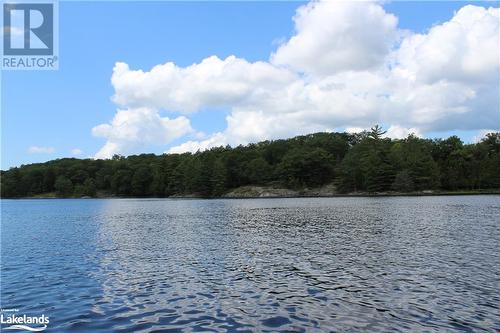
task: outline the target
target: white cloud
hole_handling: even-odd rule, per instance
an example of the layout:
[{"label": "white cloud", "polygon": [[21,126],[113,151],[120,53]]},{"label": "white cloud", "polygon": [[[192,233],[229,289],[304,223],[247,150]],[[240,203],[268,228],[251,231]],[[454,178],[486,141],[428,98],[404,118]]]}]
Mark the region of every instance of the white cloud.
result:
[{"label": "white cloud", "polygon": [[[385,132],[384,136],[393,139],[402,139],[408,137],[408,135],[412,134],[418,137],[422,137],[422,135],[417,128],[407,128],[397,125],[391,125]],[[372,127],[347,127],[344,132],[351,133],[360,133],[364,131],[370,131]]]},{"label": "white cloud", "polygon": [[173,147],[168,150],[168,153],[180,153],[189,152],[194,153],[198,151],[203,151],[215,147],[223,146],[227,145],[227,143],[225,135],[219,132],[212,135],[212,136],[207,139],[200,141],[188,141],[178,146]]},{"label": "white cloud", "polygon": [[451,20],[431,28],[427,34],[413,34],[403,40],[399,49],[394,52],[392,76],[395,86],[392,95],[397,105],[408,105],[411,109],[404,115],[410,117],[411,124],[426,130],[478,129],[500,123],[500,54],[500,9],[467,5],[460,9]]},{"label": "white cloud", "polygon": [[450,21],[444,23],[431,28],[427,34],[414,34],[404,39],[397,53],[397,60],[399,64],[398,70],[410,79],[428,84],[446,80],[450,82],[461,82],[467,85],[484,84],[494,84],[498,79],[500,64],[499,50],[500,46],[500,8],[485,8],[472,5],[468,5],[461,8]]},{"label": "white cloud", "polygon": [[[397,29],[397,18],[386,12],[380,4],[371,2],[325,1],[312,2],[299,8],[295,17],[295,35],[280,45],[268,62],[251,62],[232,56],[223,59],[213,56],[186,67],[180,67],[171,62],[156,66],[149,71],[133,70],[125,63],[116,63],[111,80],[115,91],[113,100],[127,110],[118,112],[111,124],[98,125],[93,130],[94,135],[106,137],[108,141],[96,156],[107,157],[149,144],[165,144],[188,133],[194,134],[187,117],[194,112],[213,107],[225,107],[230,109],[225,130],[171,148],[169,152],[195,151],[228,144],[233,145],[339,128],[357,129],[369,128],[375,124],[387,124],[389,137],[403,137],[411,133],[421,136],[430,131],[471,130],[496,127],[500,121],[500,9],[468,5],[459,10],[450,21],[434,26],[425,35]],[[165,110],[186,115],[173,119],[161,118],[157,110]]]},{"label": "white cloud", "polygon": [[489,129],[482,129],[478,131],[476,135],[472,137],[472,143],[477,143],[479,142],[486,137],[486,134],[499,132],[499,130]]},{"label": "white cloud", "polygon": [[56,151],[54,147],[33,146],[31,146],[28,148],[28,152],[31,154],[51,154],[56,152],[54,151]]},{"label": "white cloud", "polygon": [[206,107],[221,106],[231,106],[253,102],[266,97],[269,91],[280,89],[294,78],[294,74],[287,70],[277,68],[266,62],[260,62],[250,63],[243,59],[230,56],[223,60],[215,56],[211,56],[202,60],[199,64],[194,64],[185,68],[181,68],[170,62],[162,65],[157,65],[148,72],[140,70],[131,70],[127,64],[119,62],[115,64],[112,77],[112,83],[115,89],[113,99],[117,104],[131,107],[139,106],[176,111],[183,113],[190,113]]},{"label": "white cloud", "polygon": [[220,146],[246,144],[260,141],[268,139],[274,139],[288,137],[292,135],[307,134],[320,131],[328,130],[328,128],[314,122],[307,122],[302,114],[287,113],[271,115],[267,115],[260,111],[234,111],[226,118],[228,126],[224,132],[218,132],[213,134],[204,140],[194,141],[189,141],[177,146],[171,148],[168,152],[172,153],[193,152],[200,151]]},{"label": "white cloud", "polygon": [[353,134],[354,133],[360,133],[364,131],[368,131],[371,129],[368,127],[365,128],[361,127],[346,127],[344,131],[347,133]]},{"label": "white cloud", "polygon": [[408,135],[412,134],[418,137],[422,137],[422,135],[418,129],[416,128],[406,128],[396,125],[392,125],[394,126],[390,126],[385,135],[387,137],[394,139],[402,139],[408,137]]},{"label": "white cloud", "polygon": [[83,154],[83,151],[81,149],[75,148],[71,150],[71,154],[75,156],[78,156]]},{"label": "white cloud", "polygon": [[160,116],[159,112],[153,109],[145,108],[138,108],[134,109],[118,110],[110,124],[102,124],[94,127],[92,130],[93,135],[97,137],[102,137],[107,139],[106,143],[95,156],[97,158],[111,158],[114,154],[125,153],[129,153],[138,148],[142,148],[146,145],[151,144],[168,144],[173,140],[186,134],[192,131],[189,119],[183,116],[172,119]]},{"label": "white cloud", "polygon": [[397,18],[393,15],[385,12],[379,4],[375,3],[356,1],[311,1],[310,3],[299,8],[294,18],[296,34],[278,48],[271,58],[271,62],[275,64],[290,66],[296,70],[312,74],[323,75],[330,75],[341,71],[369,69],[381,65],[384,60],[397,36]]}]

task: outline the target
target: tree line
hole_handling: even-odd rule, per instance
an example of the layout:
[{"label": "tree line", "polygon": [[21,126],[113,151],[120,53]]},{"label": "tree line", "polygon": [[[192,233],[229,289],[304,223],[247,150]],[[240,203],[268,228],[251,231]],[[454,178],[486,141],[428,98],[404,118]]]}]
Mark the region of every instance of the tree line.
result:
[{"label": "tree line", "polygon": [[15,167],[1,173],[1,196],[5,198],[29,197],[43,194],[54,193],[60,197],[106,196],[135,197],[163,197],[189,195],[208,197],[218,197],[232,189],[246,185],[263,185],[299,189],[319,187],[326,184],[335,184],[340,193],[357,192],[410,192],[426,190],[471,190],[500,188],[500,133],[488,133],[479,143],[465,145],[456,135],[445,139],[424,139],[411,135],[404,139],[394,139],[384,138],[384,133],[378,125],[370,130],[355,134],[343,133],[318,133],[281,140],[268,141],[231,148],[226,146],[195,153],[153,155],[144,154],[125,157],[116,155],[108,160],[66,158]]}]

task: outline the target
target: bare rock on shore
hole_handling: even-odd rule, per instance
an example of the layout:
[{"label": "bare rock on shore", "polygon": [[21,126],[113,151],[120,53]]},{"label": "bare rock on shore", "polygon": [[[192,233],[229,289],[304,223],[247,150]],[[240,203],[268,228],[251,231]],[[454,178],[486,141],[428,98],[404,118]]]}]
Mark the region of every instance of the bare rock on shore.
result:
[{"label": "bare rock on shore", "polygon": [[244,198],[289,197],[326,197],[338,194],[336,187],[332,184],[328,184],[318,188],[306,189],[308,188],[299,191],[290,189],[270,186],[243,186],[232,190],[226,193],[223,197],[228,198]]},{"label": "bare rock on shore", "polygon": [[299,196],[299,192],[293,190],[281,188],[277,188],[261,186],[243,186],[232,190],[224,195],[222,197],[229,198],[254,198],[277,197],[294,197]]},{"label": "bare rock on shore", "polygon": [[338,195],[337,187],[335,185],[331,184],[327,184],[323,186],[318,188],[305,189],[299,193],[301,196],[320,197],[328,197]]}]

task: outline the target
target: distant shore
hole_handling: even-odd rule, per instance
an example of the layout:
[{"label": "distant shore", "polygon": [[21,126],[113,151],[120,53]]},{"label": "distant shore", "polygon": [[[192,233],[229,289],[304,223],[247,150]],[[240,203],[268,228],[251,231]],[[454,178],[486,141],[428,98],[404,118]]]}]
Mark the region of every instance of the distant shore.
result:
[{"label": "distant shore", "polygon": [[203,196],[195,193],[189,194],[182,194],[165,197],[152,197],[116,196],[103,192],[98,192],[96,196],[92,197],[84,196],[80,197],[68,196],[59,196],[54,192],[40,194],[35,196],[31,196],[10,198],[1,198],[4,199],[101,199],[124,198],[160,198],[183,199],[246,199],[269,198],[317,198],[340,197],[388,197],[411,196],[438,196],[461,195],[491,195],[500,194],[500,189],[488,189],[466,190],[449,191],[437,190],[428,190],[408,192],[398,192],[394,191],[380,192],[357,192],[341,193],[337,192],[335,187],[331,185],[319,188],[295,190],[291,189],[261,186],[245,186],[234,189],[220,196]]}]

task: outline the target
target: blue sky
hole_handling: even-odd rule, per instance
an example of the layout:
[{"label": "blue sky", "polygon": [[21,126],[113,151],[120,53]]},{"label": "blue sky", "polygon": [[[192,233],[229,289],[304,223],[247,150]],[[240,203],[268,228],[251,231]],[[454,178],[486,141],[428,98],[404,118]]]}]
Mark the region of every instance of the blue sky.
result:
[{"label": "blue sky", "polygon": [[[152,2],[148,3],[130,2],[61,2],[59,6],[59,71],[3,71],[1,80],[2,152],[2,169],[29,163],[71,156],[73,148],[81,150],[79,157],[94,156],[107,140],[92,135],[92,128],[100,124],[110,123],[118,107],[111,99],[115,91],[110,81],[114,64],[118,61],[127,63],[131,69],[150,70],[153,66],[171,61],[180,67],[188,66],[214,54],[221,59],[234,55],[249,62],[268,61],[271,53],[294,34],[293,17],[297,8],[306,2]],[[431,27],[451,19],[456,11],[468,2],[389,2],[382,7],[399,18],[398,28],[424,33]],[[197,136],[224,131],[230,108],[207,106],[189,116],[190,125],[198,134],[189,133],[165,143],[142,145],[134,151],[161,153]],[[442,131],[426,131],[425,136],[435,137],[456,134],[470,142],[478,130],[452,130]],[[42,153],[29,153],[29,147],[52,147],[54,152]],[[498,3],[473,3],[477,6],[498,6]],[[166,113],[171,118],[177,116]],[[491,128],[499,124],[491,124]]]}]

